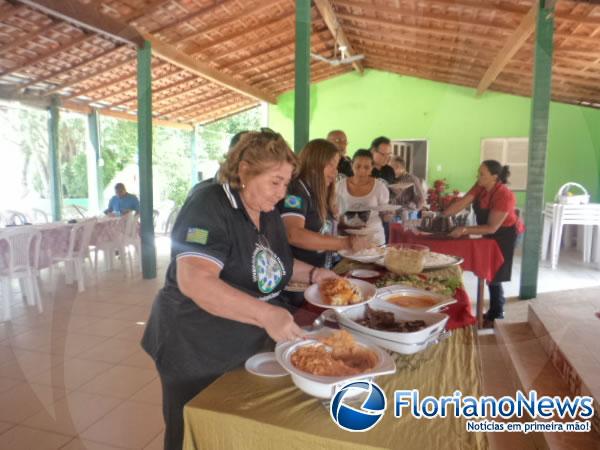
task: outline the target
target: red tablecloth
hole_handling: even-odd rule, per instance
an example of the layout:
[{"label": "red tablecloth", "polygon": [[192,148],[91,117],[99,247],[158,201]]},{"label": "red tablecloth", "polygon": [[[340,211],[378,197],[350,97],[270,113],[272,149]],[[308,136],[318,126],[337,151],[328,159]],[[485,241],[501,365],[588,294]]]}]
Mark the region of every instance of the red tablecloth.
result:
[{"label": "red tablecloth", "polygon": [[412,243],[425,245],[435,252],[447,254],[461,257],[465,260],[462,265],[463,270],[470,271],[474,273],[478,278],[484,279],[489,282],[493,279],[497,271],[504,262],[503,256],[497,243],[492,239],[486,238],[470,239],[466,238],[462,239],[435,239],[420,235],[404,230],[402,224],[392,223],[390,226],[390,244],[399,243]]}]

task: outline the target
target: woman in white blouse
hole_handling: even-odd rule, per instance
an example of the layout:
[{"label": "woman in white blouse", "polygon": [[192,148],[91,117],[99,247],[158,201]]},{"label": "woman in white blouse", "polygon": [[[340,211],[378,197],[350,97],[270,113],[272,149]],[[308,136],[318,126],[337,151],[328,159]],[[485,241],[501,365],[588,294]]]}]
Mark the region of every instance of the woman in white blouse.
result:
[{"label": "woman in white blouse", "polygon": [[386,184],[383,180],[372,177],[371,174],[373,167],[373,158],[371,152],[361,149],[356,152],[352,159],[352,167],[354,175],[348,178],[344,178],[339,181],[337,185],[337,193],[339,210],[343,218],[347,220],[352,213],[346,214],[347,212],[371,210],[366,224],[366,228],[373,243],[377,245],[381,245],[385,244],[385,235],[383,225],[377,209],[380,206],[389,204],[389,190]]}]

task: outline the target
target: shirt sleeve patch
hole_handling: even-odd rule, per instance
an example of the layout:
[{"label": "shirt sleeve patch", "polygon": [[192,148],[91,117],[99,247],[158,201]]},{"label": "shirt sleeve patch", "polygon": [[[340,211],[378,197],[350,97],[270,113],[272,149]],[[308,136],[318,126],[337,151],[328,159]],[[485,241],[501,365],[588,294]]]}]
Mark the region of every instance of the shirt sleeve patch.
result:
[{"label": "shirt sleeve patch", "polygon": [[284,207],[286,208],[297,209],[301,209],[302,207],[302,198],[298,196],[294,195],[287,195],[285,198],[284,203]]},{"label": "shirt sleeve patch", "polygon": [[205,245],[208,239],[208,230],[197,228],[188,228],[186,238],[186,242],[195,243]]}]

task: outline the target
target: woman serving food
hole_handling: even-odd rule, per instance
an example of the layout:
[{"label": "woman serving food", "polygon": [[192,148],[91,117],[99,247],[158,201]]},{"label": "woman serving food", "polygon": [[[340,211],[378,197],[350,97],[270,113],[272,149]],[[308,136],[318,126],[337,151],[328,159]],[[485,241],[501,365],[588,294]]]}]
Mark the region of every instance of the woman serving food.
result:
[{"label": "woman serving food", "polygon": [[163,394],[163,413],[166,426],[164,448],[168,450],[181,449],[183,437],[183,407],[190,399],[224,373],[239,366],[249,357],[263,349],[269,338],[275,341],[293,340],[303,335],[280,296],[283,287],[291,280],[308,283],[317,283],[337,275],[332,272],[294,259],[282,220],[275,206],[283,198],[296,167],[296,157],[280,135],[267,132],[247,132],[231,150],[220,169],[218,181],[200,186],[187,199],[178,216],[173,229],[171,259],[164,286],[156,297],[141,344],[155,361],[161,381]]},{"label": "woman serving food", "polygon": [[517,236],[523,229],[523,225],[519,220],[515,210],[516,200],[514,194],[506,185],[510,172],[508,166],[502,166],[497,160],[486,160],[480,164],[477,182],[465,196],[455,201],[443,212],[443,216],[447,217],[455,214],[472,204],[476,216],[477,226],[456,227],[449,235],[455,238],[471,234],[486,235],[496,241],[504,258],[504,263],[497,271],[494,278],[488,285],[490,296],[490,306],[484,317],[485,321],[484,326],[488,327],[493,325],[493,321],[504,317],[503,309],[505,300],[502,283],[511,280],[512,265],[515,245]]}]

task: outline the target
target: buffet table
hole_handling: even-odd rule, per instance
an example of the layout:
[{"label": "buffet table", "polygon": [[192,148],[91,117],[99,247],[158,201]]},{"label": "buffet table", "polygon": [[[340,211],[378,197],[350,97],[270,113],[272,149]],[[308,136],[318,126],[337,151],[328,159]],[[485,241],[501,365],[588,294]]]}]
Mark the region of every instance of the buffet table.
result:
[{"label": "buffet table", "polygon": [[395,418],[393,412],[393,392],[397,389],[418,389],[422,398],[427,395],[451,395],[458,389],[465,395],[479,396],[481,392],[481,373],[476,343],[476,331],[472,326],[454,331],[450,338],[415,355],[395,355],[397,370],[395,374],[378,378],[376,382],[386,393],[388,404],[385,416],[372,430],[364,433],[353,433],[342,430],[332,421],[328,410],[321,401],[305,394],[294,386],[290,377],[266,378],[255,376],[241,368],[222,376],[187,404],[184,411],[185,427],[184,450],[225,448],[230,449],[361,449],[488,449],[485,433],[471,433],[466,431],[464,418],[415,419],[406,409],[403,417]]},{"label": "buffet table", "polygon": [[405,230],[401,224],[394,223],[390,225],[390,244],[399,243],[412,243],[425,245],[435,252],[458,256],[464,259],[462,265],[463,269],[474,273],[478,278],[477,301],[477,323],[481,326],[483,313],[483,304],[485,281],[491,281],[504,261],[500,248],[494,240],[487,238],[476,238],[444,239],[418,235],[410,231]]}]

